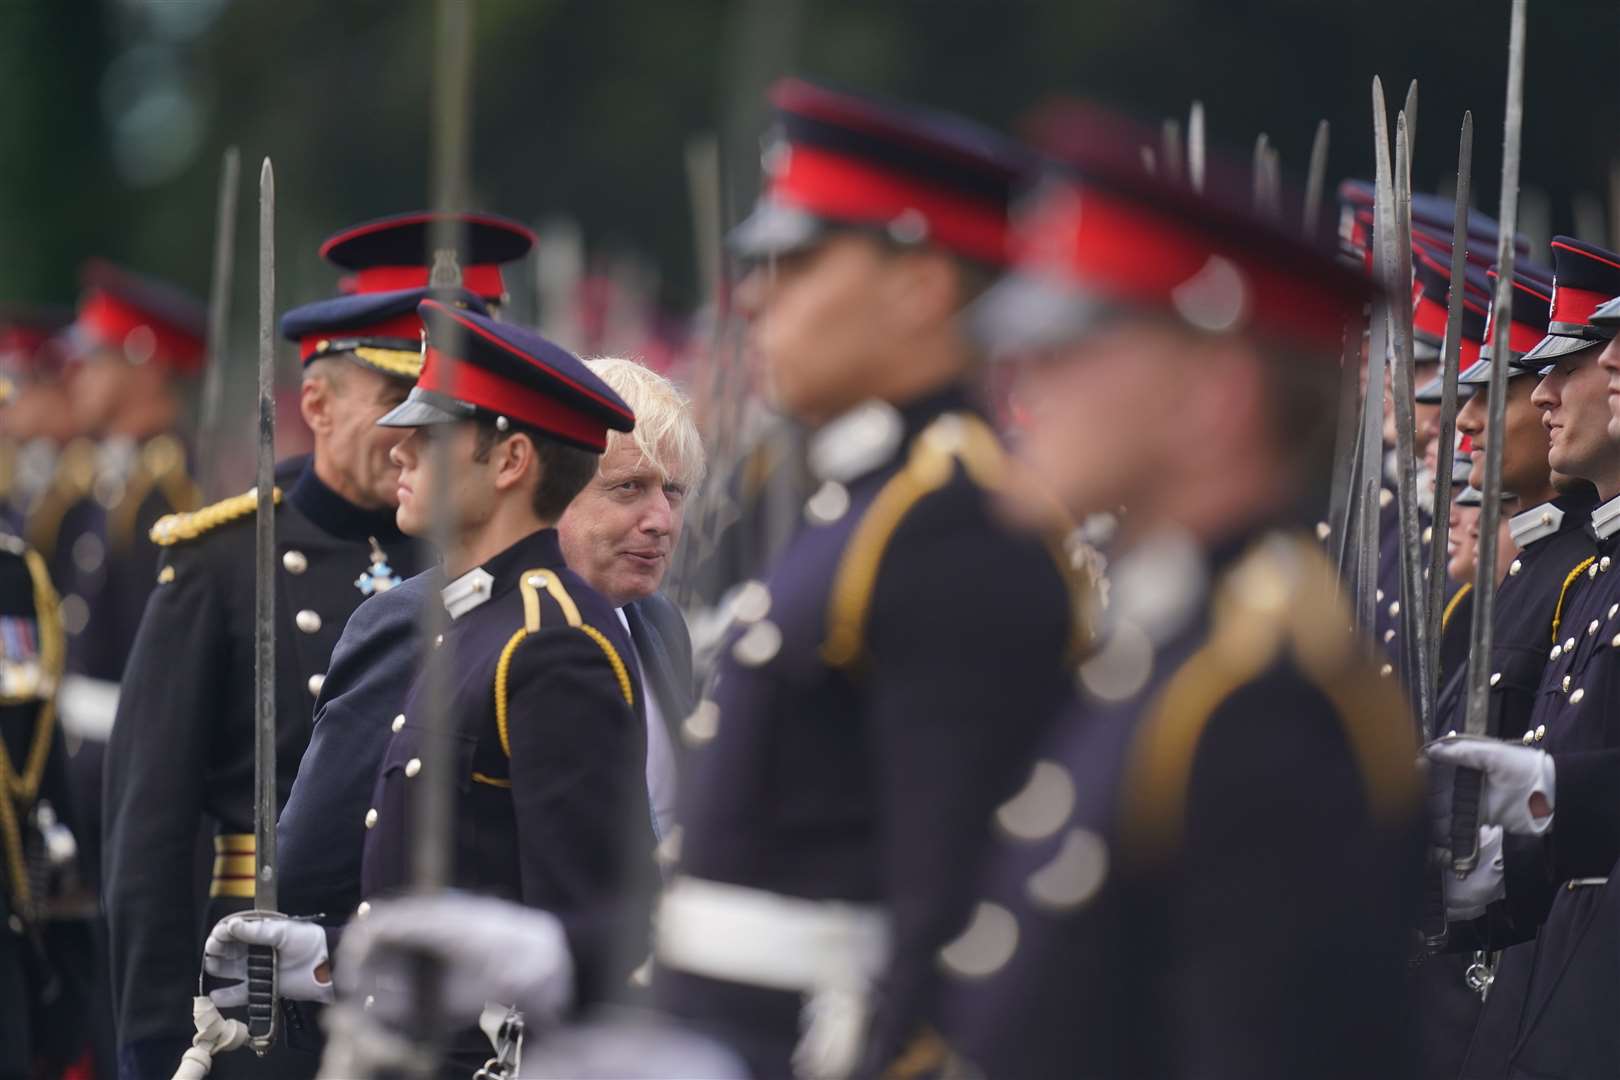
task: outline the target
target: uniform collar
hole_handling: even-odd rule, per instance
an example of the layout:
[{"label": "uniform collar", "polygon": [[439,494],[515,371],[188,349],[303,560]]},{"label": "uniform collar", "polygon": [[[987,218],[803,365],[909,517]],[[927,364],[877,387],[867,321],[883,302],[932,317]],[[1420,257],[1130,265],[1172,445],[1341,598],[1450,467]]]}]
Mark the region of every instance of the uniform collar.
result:
[{"label": "uniform collar", "polygon": [[393,509],[369,510],[358,507],[333,491],[318,478],[312,456],[306,458],[287,495],[300,512],[323,531],[343,539],[364,541],[373,537],[385,545],[401,538]]},{"label": "uniform collar", "polygon": [[940,416],[950,412],[980,412],[967,388],[953,383],[899,404],[874,399],[859,404],[816,430],[808,440],[807,457],[811,473],[819,480],[845,484],[891,464],[912,440]]},{"label": "uniform collar", "polygon": [[1593,533],[1598,540],[1606,540],[1620,532],[1620,495],[1600,504],[1592,510],[1590,519]]},{"label": "uniform collar", "polygon": [[512,588],[521,574],[529,569],[544,568],[559,569],[565,567],[557,531],[548,527],[530,534],[451,582],[441,590],[442,599],[452,619],[457,619]]},{"label": "uniform collar", "polygon": [[1509,522],[1509,530],[1515,546],[1522,550],[1530,544],[1556,534],[1560,531],[1565,517],[1564,510],[1552,502],[1546,502],[1512,517]]}]

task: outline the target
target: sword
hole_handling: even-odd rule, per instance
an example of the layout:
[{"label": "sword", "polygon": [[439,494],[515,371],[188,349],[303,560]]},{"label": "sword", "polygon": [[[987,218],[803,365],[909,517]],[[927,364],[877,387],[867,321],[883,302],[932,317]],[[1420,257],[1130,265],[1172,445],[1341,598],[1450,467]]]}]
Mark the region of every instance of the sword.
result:
[{"label": "sword", "polygon": [[1205,112],[1203,102],[1195,100],[1190,105],[1187,133],[1187,169],[1189,182],[1195,192],[1202,193],[1204,187],[1206,158]]},{"label": "sword", "polygon": [[[1511,319],[1522,127],[1526,0],[1512,0],[1497,261],[1499,274],[1491,316],[1498,330],[1493,339],[1488,426],[1491,435],[1486,448],[1484,486],[1486,495],[1481,508],[1478,560],[1472,616],[1465,725],[1468,734],[1487,734],[1490,657],[1493,640],[1502,456],[1502,426],[1504,422],[1508,356],[1508,329]],[[1452,869],[1463,876],[1478,863],[1477,830],[1481,776],[1477,771],[1459,769],[1454,786],[1452,841]]]},{"label": "sword", "polygon": [[[1374,301],[1369,332],[1366,387],[1362,407],[1360,480],[1356,611],[1358,623],[1364,632],[1371,633],[1376,625],[1377,581],[1379,546],[1379,504],[1383,419],[1382,405],[1389,331],[1389,306],[1396,299],[1404,301],[1405,296],[1391,298],[1386,281]],[[1373,89],[1375,143],[1382,147],[1382,160],[1387,164],[1386,121],[1381,82],[1374,76]],[[1381,253],[1386,231],[1381,213],[1375,211],[1372,242],[1375,252]],[[1375,185],[1375,210],[1385,197],[1383,187]]]},{"label": "sword", "polygon": [[1163,121],[1161,128],[1161,156],[1164,166],[1164,175],[1170,182],[1178,184],[1183,180],[1182,146],[1182,137],[1179,123],[1174,119],[1168,118]]},{"label": "sword", "polygon": [[205,372],[198,429],[197,461],[203,488],[210,496],[217,494],[219,483],[218,461],[220,425],[233,273],[240,155],[236,146],[229,146],[223,154],[217,201],[215,241],[211,279],[207,333],[207,368]]},{"label": "sword", "polygon": [[[1442,394],[1437,459],[1442,469],[1455,441],[1455,421],[1458,408],[1457,389],[1460,361],[1460,334],[1465,278],[1468,207],[1470,202],[1473,125],[1471,112],[1465,112],[1460,130],[1447,318],[1442,357]],[[1425,610],[1428,621],[1427,639],[1430,650],[1428,671],[1432,680],[1421,689],[1433,704],[1439,688],[1439,655],[1452,490],[1449,476],[1437,475],[1433,497],[1433,530],[1427,577],[1428,595]],[[1430,728],[1433,735],[1443,734]]]},{"label": "sword", "polygon": [[[1429,686],[1426,619],[1422,611],[1424,596],[1420,562],[1421,543],[1415,480],[1411,306],[1407,299],[1411,286],[1410,195],[1405,115],[1397,114],[1394,167],[1392,171],[1381,83],[1374,83],[1378,217],[1380,266],[1386,292],[1390,294],[1387,310],[1394,353],[1392,391],[1396,444],[1396,473],[1401,581],[1400,594],[1401,609],[1409,634],[1406,642],[1407,674],[1419,688]],[[1420,741],[1428,725],[1428,702],[1419,693],[1418,716]]]},{"label": "sword", "polygon": [[[273,166],[266,156],[260,173],[257,452],[254,649],[255,661],[255,860],[254,915],[277,915],[277,882],[275,876],[277,796],[276,770],[274,590],[274,553],[275,543],[273,487],[275,414],[274,409],[275,359],[273,337],[275,293],[275,260],[274,243],[275,197]],[[276,1024],[276,953],[271,946],[250,946],[247,961],[248,1023],[250,1045],[257,1054],[264,1055],[272,1045]]]},{"label": "sword", "polygon": [[1309,159],[1307,182],[1302,219],[1302,231],[1308,239],[1314,239],[1317,234],[1324,188],[1330,129],[1328,120],[1324,119],[1318,122]]}]

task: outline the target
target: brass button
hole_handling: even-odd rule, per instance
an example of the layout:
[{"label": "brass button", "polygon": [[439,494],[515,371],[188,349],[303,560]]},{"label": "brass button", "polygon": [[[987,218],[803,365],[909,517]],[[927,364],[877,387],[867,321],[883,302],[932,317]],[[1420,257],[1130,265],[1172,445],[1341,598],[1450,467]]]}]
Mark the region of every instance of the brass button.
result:
[{"label": "brass button", "polygon": [[322,620],[320,615],[312,609],[302,609],[295,616],[295,623],[300,630],[307,634],[313,634],[319,631],[322,625]]},{"label": "brass button", "polygon": [[1561,684],[1561,690],[1566,693],[1569,691],[1572,681],[1572,676],[1566,674],[1563,678]]},{"label": "brass button", "polygon": [[318,697],[324,684],[324,674],[318,673],[310,676],[307,682],[307,688],[311,695]]},{"label": "brass button", "polygon": [[401,731],[406,722],[406,718],[404,714],[398,714],[394,719],[391,726],[393,732],[397,733]]},{"label": "brass button", "polygon": [[1489,679],[1489,683],[1492,687],[1498,685],[1501,679],[1501,672],[1496,672],[1491,674]]},{"label": "brass button", "polygon": [[1518,575],[1522,568],[1522,564],[1520,560],[1516,558],[1511,562],[1509,569],[1510,576]]},{"label": "brass button", "polygon": [[308,558],[299,550],[287,550],[282,557],[283,566],[288,572],[294,575],[299,575],[305,572],[308,566]]},{"label": "brass button", "polygon": [[1386,631],[1383,638],[1384,642],[1388,643],[1392,641],[1396,635],[1395,629],[1391,628]]},{"label": "brass button", "polygon": [[1543,740],[1546,734],[1546,728],[1545,724],[1541,724],[1536,727],[1534,735],[1535,741],[1539,741]]},{"label": "brass button", "polygon": [[422,764],[420,758],[412,758],[405,765],[404,772],[407,778],[412,778],[418,775],[421,769]]},{"label": "brass button", "polygon": [[1578,704],[1584,697],[1584,688],[1577,688],[1570,694],[1570,704]]},{"label": "brass button", "polygon": [[1521,742],[1525,745],[1530,745],[1534,740],[1534,731],[1526,731],[1521,738]]},{"label": "brass button", "polygon": [[1388,608],[1389,614],[1392,618],[1398,616],[1400,611],[1400,601],[1392,601]]},{"label": "brass button", "polygon": [[1595,634],[1600,626],[1600,621],[1595,619],[1589,623],[1588,630],[1588,636],[1595,635]]},{"label": "brass button", "polygon": [[1388,677],[1392,675],[1392,664],[1386,663],[1380,668],[1380,677]]},{"label": "brass button", "polygon": [[368,901],[363,901],[357,906],[356,913],[356,917],[363,919],[369,915],[371,907]]},{"label": "brass button", "polygon": [[366,813],[364,820],[366,829],[371,829],[376,825],[379,816],[378,811],[374,808],[370,808]]}]

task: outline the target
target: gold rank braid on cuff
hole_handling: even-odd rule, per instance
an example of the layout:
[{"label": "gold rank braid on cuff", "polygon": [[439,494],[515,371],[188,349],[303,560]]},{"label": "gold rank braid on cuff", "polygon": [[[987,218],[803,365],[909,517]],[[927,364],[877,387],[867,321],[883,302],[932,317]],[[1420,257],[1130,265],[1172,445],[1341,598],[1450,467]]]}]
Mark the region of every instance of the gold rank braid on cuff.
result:
[{"label": "gold rank braid on cuff", "polygon": [[1551,626],[1551,641],[1554,645],[1558,644],[1564,604],[1568,590],[1596,560],[1596,556],[1589,556],[1570,570],[1562,585]]}]

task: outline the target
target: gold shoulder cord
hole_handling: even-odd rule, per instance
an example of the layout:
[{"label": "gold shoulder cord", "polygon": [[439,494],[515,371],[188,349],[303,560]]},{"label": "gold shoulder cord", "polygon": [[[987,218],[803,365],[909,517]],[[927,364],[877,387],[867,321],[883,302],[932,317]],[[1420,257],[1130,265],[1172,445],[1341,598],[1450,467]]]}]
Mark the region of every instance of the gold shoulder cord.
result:
[{"label": "gold shoulder cord", "polygon": [[62,451],[51,484],[30,513],[24,527],[25,539],[37,551],[50,552],[55,550],[63,520],[69,509],[91,492],[94,483],[96,463],[96,449],[91,441],[81,437],[70,442]]},{"label": "gold shoulder cord", "polygon": [[[835,667],[850,667],[863,657],[865,630],[878,572],[888,544],[906,516],[922,499],[946,485],[959,462],[972,482],[986,491],[996,491],[1006,482],[1006,453],[989,425],[970,413],[950,413],[938,418],[916,438],[906,464],[884,484],[861,519],[842,556],[834,576],[827,613],[827,635],[820,652],[824,661]],[[1071,569],[1063,543],[1073,524],[1053,505],[1052,525],[1041,534],[1069,593],[1071,613],[1079,613],[1086,586]],[[1086,633],[1077,616],[1072,621],[1070,656],[1077,657]]]},{"label": "gold shoulder cord", "polygon": [[1127,849],[1151,863],[1170,856],[1179,846],[1185,821],[1187,794],[1198,743],[1215,709],[1287,653],[1332,704],[1361,771],[1370,813],[1387,821],[1409,811],[1419,797],[1420,785],[1413,763],[1417,749],[1410,725],[1396,720],[1410,711],[1388,680],[1372,678],[1348,631],[1350,617],[1334,587],[1332,572],[1317,547],[1301,539],[1274,537],[1258,545],[1215,585],[1213,625],[1207,642],[1177,670],[1152,705],[1128,755],[1122,820]]},{"label": "gold shoulder cord", "polygon": [[1564,605],[1568,590],[1577,582],[1580,577],[1596,560],[1596,556],[1589,556],[1570,570],[1562,584],[1551,627],[1551,641],[1553,645],[1558,643]]},{"label": "gold shoulder cord", "polygon": [[178,439],[171,435],[160,435],[151,439],[142,447],[137,465],[121,499],[108,516],[108,541],[115,550],[123,550],[133,540],[139,512],[149,494],[155,489],[161,491],[173,512],[184,512],[196,509],[201,504],[201,492],[186,472],[184,451]]},{"label": "gold shoulder cord", "polygon": [[1442,632],[1447,628],[1456,610],[1465,597],[1470,594],[1473,587],[1473,582],[1465,582],[1447,604],[1443,612],[1441,626]]},{"label": "gold shoulder cord", "polygon": [[[529,634],[539,630],[541,623],[539,590],[543,588],[561,608],[567,625],[580,630],[593,640],[607,657],[626,702],[633,707],[634,696],[627,666],[609,640],[598,629],[583,622],[577,606],[555,573],[543,568],[526,570],[519,578],[525,614],[525,625],[514,633],[503,648],[498,660],[495,674],[494,697],[498,737],[505,756],[510,759],[509,722],[509,670],[515,650]],[[510,780],[499,782],[475,773],[475,779],[498,786],[510,786]]]},{"label": "gold shoulder cord", "polygon": [[60,622],[57,596],[49,581],[43,559],[31,548],[23,554],[33,585],[42,674],[40,691],[43,695],[23,774],[15,773],[4,739],[0,739],[0,839],[4,843],[6,863],[14,904],[24,918],[31,918],[33,900],[27,876],[19,814],[31,807],[37,797],[55,729],[55,689],[61,674],[65,650],[65,642]]},{"label": "gold shoulder cord", "polygon": [[[190,512],[171,513],[159,518],[149,530],[149,538],[160,547],[167,547],[197,538],[216,528],[257,512],[256,494],[251,490]],[[282,491],[277,487],[272,489],[272,503],[279,504],[282,500]]]}]

